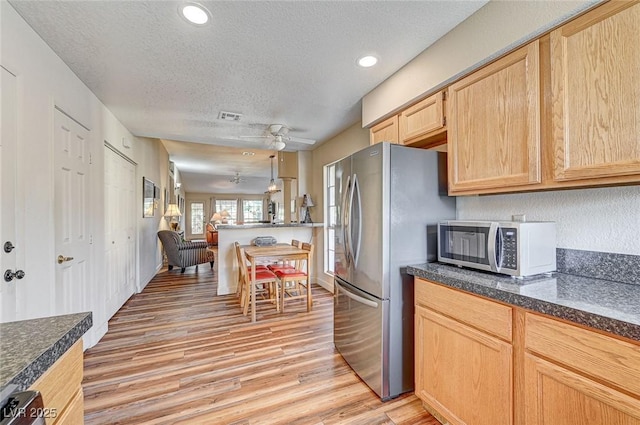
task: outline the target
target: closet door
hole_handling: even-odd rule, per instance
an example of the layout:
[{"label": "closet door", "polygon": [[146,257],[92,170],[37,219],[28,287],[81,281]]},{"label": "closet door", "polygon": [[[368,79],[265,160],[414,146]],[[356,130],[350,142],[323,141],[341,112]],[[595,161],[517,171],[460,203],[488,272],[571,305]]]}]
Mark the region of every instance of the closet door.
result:
[{"label": "closet door", "polygon": [[105,287],[105,310],[107,319],[111,317],[135,291],[136,271],[136,244],[135,221],[136,216],[135,201],[135,165],[107,146],[105,146],[105,174],[104,178],[105,190],[105,267],[106,274]]}]

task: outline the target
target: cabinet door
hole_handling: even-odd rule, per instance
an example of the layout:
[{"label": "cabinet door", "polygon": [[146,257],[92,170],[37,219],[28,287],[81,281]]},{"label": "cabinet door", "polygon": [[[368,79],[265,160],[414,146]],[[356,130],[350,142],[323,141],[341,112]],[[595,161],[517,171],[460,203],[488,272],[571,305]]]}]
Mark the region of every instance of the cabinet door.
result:
[{"label": "cabinet door", "polygon": [[382,142],[389,142],[397,144],[399,139],[398,130],[398,116],[394,115],[386,120],[379,123],[371,128],[370,133],[370,143],[371,145]]},{"label": "cabinet door", "polygon": [[290,152],[278,151],[278,165],[277,172],[278,178],[287,178],[298,179],[298,159],[297,152]]},{"label": "cabinet door", "polygon": [[484,189],[514,187],[540,183],[540,90],[539,41],[536,40],[452,85],[449,89],[448,104],[449,181],[451,193],[475,193]]},{"label": "cabinet door", "polygon": [[640,401],[636,398],[630,396],[557,365],[527,353],[525,357],[525,425],[555,424],[570,425],[640,425]]},{"label": "cabinet door", "polygon": [[399,129],[400,143],[405,144],[413,143],[427,137],[434,132],[438,132],[444,129],[445,125],[444,116],[444,91],[441,91],[423,100],[401,112],[399,119]]},{"label": "cabinet door", "polygon": [[440,413],[453,425],[468,424],[479,425],[512,424],[513,413],[512,384],[512,345],[420,306],[416,306],[415,325],[416,339],[416,395]]},{"label": "cabinet door", "polygon": [[640,45],[640,4],[636,2],[614,2],[599,7],[551,33],[553,135],[555,151],[555,163],[554,176],[555,180],[576,180],[602,177],[640,174]]}]

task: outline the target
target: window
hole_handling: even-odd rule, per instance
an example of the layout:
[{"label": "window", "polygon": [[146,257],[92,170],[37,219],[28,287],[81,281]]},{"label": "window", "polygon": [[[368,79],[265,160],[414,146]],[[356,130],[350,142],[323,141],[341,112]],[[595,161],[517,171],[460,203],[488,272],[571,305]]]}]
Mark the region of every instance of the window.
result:
[{"label": "window", "polygon": [[200,235],[204,234],[204,225],[205,221],[204,212],[204,202],[190,202],[190,210],[191,229],[190,233],[193,235]]},{"label": "window", "polygon": [[259,222],[263,220],[263,200],[242,200],[242,207],[243,219],[244,223],[255,223]]},{"label": "window", "polygon": [[336,163],[332,163],[324,167],[325,207],[325,251],[324,260],[326,273],[330,274],[334,274],[335,248],[335,229],[337,222],[336,187]]},{"label": "window", "polygon": [[221,213],[225,211],[230,215],[226,219],[228,224],[235,224],[238,218],[237,214],[238,208],[237,210],[238,200],[236,199],[225,200],[223,199],[216,199],[215,204],[215,211]]}]

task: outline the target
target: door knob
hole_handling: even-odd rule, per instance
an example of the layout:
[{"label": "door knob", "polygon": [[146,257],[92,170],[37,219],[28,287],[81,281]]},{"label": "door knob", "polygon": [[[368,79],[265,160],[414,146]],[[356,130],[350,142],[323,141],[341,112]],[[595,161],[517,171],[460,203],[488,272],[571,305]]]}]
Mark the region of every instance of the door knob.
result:
[{"label": "door knob", "polygon": [[57,258],[57,260],[58,264],[62,264],[63,262],[70,261],[74,259],[74,257],[66,257],[62,255],[59,255]]},{"label": "door knob", "polygon": [[10,253],[15,247],[12,243],[11,241],[6,241],[4,245],[4,252],[6,253]]},{"label": "door knob", "polygon": [[25,272],[22,270],[18,270],[15,272],[13,272],[9,269],[7,269],[4,274],[4,279],[7,283],[8,282],[12,281],[14,278],[19,280],[25,277]]}]

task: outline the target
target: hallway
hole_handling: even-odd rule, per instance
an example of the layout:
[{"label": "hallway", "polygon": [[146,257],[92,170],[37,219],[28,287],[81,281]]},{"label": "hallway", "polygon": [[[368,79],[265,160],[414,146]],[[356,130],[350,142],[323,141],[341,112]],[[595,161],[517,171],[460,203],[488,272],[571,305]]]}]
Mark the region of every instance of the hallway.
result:
[{"label": "hallway", "polygon": [[283,315],[267,304],[258,307],[258,321],[253,324],[241,312],[236,296],[216,296],[216,275],[207,267],[200,267],[198,272],[192,267],[183,275],[163,269],[148,285],[142,293],[134,295],[109,322],[109,331],[99,343],[85,353],[84,368],[85,420],[87,424],[306,424],[438,424],[423,408],[419,400],[412,394],[384,403],[357,377],[334,348],[332,340],[332,294],[314,285],[314,309],[307,314],[304,302],[291,303]]}]

